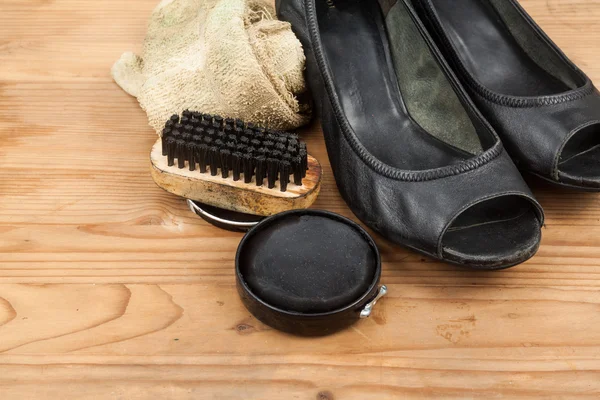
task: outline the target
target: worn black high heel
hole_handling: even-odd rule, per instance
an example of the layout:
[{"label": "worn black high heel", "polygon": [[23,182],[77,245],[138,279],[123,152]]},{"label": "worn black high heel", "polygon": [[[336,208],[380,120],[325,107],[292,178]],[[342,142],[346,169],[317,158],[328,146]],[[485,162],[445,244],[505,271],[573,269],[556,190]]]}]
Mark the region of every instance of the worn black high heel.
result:
[{"label": "worn black high heel", "polygon": [[307,57],[307,76],[321,119],[329,156],[339,190],[354,213],[366,224],[391,240],[436,258],[474,268],[491,269],[504,268],[523,262],[535,254],[540,242],[543,211],[530,192],[496,135],[472,104],[407,2],[386,3],[383,11],[377,1],[351,0],[277,0],[279,18],[289,21],[304,47]]},{"label": "worn black high heel", "polygon": [[498,132],[505,146],[520,169],[561,186],[594,191],[600,190],[600,96],[589,78],[571,62],[545,34],[515,0],[412,0],[426,25],[483,114]]}]

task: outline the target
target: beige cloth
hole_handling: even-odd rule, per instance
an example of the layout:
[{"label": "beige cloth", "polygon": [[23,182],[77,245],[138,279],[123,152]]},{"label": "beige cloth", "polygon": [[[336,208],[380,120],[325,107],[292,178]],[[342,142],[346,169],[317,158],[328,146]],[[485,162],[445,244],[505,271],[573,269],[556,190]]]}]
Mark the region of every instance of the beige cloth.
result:
[{"label": "beige cloth", "polygon": [[305,57],[300,43],[291,30],[290,23],[274,20],[274,10],[263,2],[255,0],[163,0],[152,13],[141,57],[127,51],[112,67],[113,78],[125,91],[137,98],[142,108],[147,112],[150,125],[159,133],[169,117],[186,109],[235,118],[273,128],[286,130],[296,128],[308,122],[310,118],[310,107],[296,98],[307,90],[303,76]]}]

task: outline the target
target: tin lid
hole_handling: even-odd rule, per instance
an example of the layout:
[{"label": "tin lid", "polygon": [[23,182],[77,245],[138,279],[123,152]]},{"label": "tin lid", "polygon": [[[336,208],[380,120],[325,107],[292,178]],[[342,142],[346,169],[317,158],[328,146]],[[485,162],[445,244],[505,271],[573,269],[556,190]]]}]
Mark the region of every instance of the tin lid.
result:
[{"label": "tin lid", "polygon": [[[312,210],[295,210],[270,217],[246,234],[238,249],[236,260],[238,288],[246,306],[262,321],[279,329],[300,333],[319,331],[328,332],[359,319],[366,305],[377,296],[381,267],[379,251],[370,235],[356,223],[341,216],[329,212]],[[310,322],[311,318],[318,320],[317,324]]]},{"label": "tin lid", "polygon": [[188,199],[187,202],[191,211],[203,219],[216,227],[230,231],[241,232],[245,232],[256,226],[261,221],[267,217],[232,211],[212,206]]}]

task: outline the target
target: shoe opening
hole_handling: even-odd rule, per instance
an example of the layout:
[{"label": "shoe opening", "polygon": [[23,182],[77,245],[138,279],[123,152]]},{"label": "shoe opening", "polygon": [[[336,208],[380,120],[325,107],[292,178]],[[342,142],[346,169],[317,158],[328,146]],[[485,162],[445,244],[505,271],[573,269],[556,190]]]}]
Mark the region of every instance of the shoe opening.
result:
[{"label": "shoe opening", "polygon": [[600,123],[595,123],[581,129],[570,137],[563,148],[559,158],[557,167],[560,181],[571,185],[594,188],[600,188]]},{"label": "shoe opening", "polygon": [[447,229],[442,239],[442,247],[443,257],[450,261],[484,269],[494,269],[505,268],[525,261],[533,256],[538,249],[541,238],[541,224],[542,220],[541,211],[531,200],[521,196],[513,195],[506,195],[481,202],[474,205],[457,216]]}]

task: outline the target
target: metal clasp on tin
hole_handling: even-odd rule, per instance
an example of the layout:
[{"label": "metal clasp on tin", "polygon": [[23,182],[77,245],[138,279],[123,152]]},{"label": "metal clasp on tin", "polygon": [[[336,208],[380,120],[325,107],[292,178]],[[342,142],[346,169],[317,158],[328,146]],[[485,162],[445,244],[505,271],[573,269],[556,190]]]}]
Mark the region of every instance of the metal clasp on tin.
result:
[{"label": "metal clasp on tin", "polygon": [[386,295],[388,291],[387,287],[384,285],[382,286],[381,286],[377,295],[374,300],[373,300],[364,307],[360,314],[360,318],[363,319],[367,318],[371,315],[373,308],[377,303],[380,299]]}]

